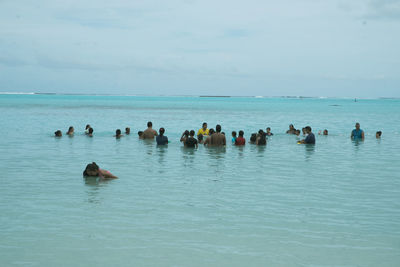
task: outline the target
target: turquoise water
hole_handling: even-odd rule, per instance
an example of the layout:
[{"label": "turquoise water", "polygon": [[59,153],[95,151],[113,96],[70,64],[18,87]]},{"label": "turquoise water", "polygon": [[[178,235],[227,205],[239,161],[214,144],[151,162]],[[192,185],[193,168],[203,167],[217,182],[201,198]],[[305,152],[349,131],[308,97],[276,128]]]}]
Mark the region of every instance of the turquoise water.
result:
[{"label": "turquoise water", "polygon": [[[0,95],[0,168],[0,266],[162,266],[398,266],[400,260],[400,100],[361,100],[356,103],[350,99],[221,98],[26,95]],[[178,140],[184,129],[199,129],[203,120],[213,127],[219,122],[229,137],[231,130],[244,130],[247,140],[251,132],[270,126],[275,134],[264,148],[255,146],[235,147],[229,144],[225,149],[209,149],[201,146],[196,150],[183,149]],[[298,128],[309,124],[315,133],[326,128],[330,136],[317,136],[316,146],[296,145],[297,137],[284,134],[291,122]],[[155,128],[164,127],[171,142],[167,147],[158,147],[153,143],[138,140],[136,132],[144,129],[148,120],[152,120]],[[106,182],[82,178],[83,168],[93,160],[120,178]],[[349,137],[356,121],[366,133],[365,142],[352,142]],[[75,126],[75,137],[54,138],[52,133],[59,128],[64,134],[70,125]],[[112,137],[117,128],[123,129],[127,126],[131,127],[132,134],[117,140]],[[88,122],[94,129],[94,138],[88,138],[82,134]],[[375,140],[376,130],[383,130],[382,140]]]}]

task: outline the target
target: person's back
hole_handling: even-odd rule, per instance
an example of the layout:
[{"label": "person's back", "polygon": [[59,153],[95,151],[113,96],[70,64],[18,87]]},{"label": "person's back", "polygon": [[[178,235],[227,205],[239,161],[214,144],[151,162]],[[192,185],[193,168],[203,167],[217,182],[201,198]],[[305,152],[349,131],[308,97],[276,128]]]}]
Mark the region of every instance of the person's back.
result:
[{"label": "person's back", "polygon": [[141,135],[142,139],[154,139],[154,137],[158,135],[156,131],[153,129],[152,128],[152,123],[150,122],[147,123],[148,128],[144,131],[143,132],[142,137]]},{"label": "person's back", "polygon": [[222,126],[218,125],[216,127],[216,133],[212,134],[210,137],[210,145],[213,146],[222,146],[226,145],[226,137],[221,132],[221,127]]},{"label": "person's back", "polygon": [[243,131],[239,131],[239,136],[236,138],[235,143],[236,146],[241,146],[245,145],[245,141],[246,142],[244,137],[242,136],[244,136],[244,132]]},{"label": "person's back", "polygon": [[168,140],[167,136],[164,136],[165,130],[164,128],[160,128],[159,131],[160,134],[157,137],[156,135],[156,139],[157,145],[166,145],[168,144]]}]

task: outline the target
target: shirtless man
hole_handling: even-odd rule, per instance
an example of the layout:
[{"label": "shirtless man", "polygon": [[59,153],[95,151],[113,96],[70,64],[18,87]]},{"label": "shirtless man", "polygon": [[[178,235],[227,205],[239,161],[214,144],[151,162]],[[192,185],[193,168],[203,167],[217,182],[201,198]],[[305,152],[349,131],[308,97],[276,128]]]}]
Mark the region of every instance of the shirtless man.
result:
[{"label": "shirtless man", "polygon": [[209,146],[225,146],[226,144],[226,137],[221,132],[221,127],[220,125],[216,125],[216,132],[212,134],[209,138],[208,137],[205,143],[204,143],[206,146],[206,142]]},{"label": "shirtless man", "polygon": [[144,131],[143,130],[142,139],[155,139],[153,138],[159,134],[156,133],[158,132],[153,129],[152,128],[152,122],[148,122],[147,124],[148,128]]}]

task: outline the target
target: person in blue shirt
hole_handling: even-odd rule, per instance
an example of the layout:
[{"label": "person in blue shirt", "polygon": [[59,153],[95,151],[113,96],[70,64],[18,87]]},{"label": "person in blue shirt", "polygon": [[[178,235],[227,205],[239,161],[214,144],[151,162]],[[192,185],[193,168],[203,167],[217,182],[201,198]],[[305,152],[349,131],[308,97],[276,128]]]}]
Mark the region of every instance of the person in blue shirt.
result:
[{"label": "person in blue shirt", "polygon": [[306,126],[305,129],[305,131],[307,134],[306,138],[300,141],[299,142],[299,143],[304,144],[315,144],[315,136],[312,132],[312,128],[310,126]]},{"label": "person in blue shirt", "polygon": [[355,130],[354,128],[352,132],[351,133],[351,139],[359,139],[364,140],[364,132],[361,128],[360,130],[360,124],[357,122],[355,125]]},{"label": "person in blue shirt", "polygon": [[156,139],[157,145],[166,145],[168,144],[168,140],[167,136],[164,136],[165,130],[164,128],[160,128],[159,131],[159,135],[156,136]]},{"label": "person in blue shirt", "polygon": [[235,144],[237,136],[237,135],[236,131],[232,131],[232,144]]}]

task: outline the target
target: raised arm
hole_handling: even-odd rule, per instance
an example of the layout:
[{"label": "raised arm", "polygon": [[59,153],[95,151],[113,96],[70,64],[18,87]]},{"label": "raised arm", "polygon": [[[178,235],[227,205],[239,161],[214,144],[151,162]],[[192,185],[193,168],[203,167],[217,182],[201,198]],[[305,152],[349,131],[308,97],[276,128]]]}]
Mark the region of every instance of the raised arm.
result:
[{"label": "raised arm", "polygon": [[101,169],[99,170],[104,178],[106,178],[117,179],[118,177],[113,175],[113,174],[106,170]]}]

